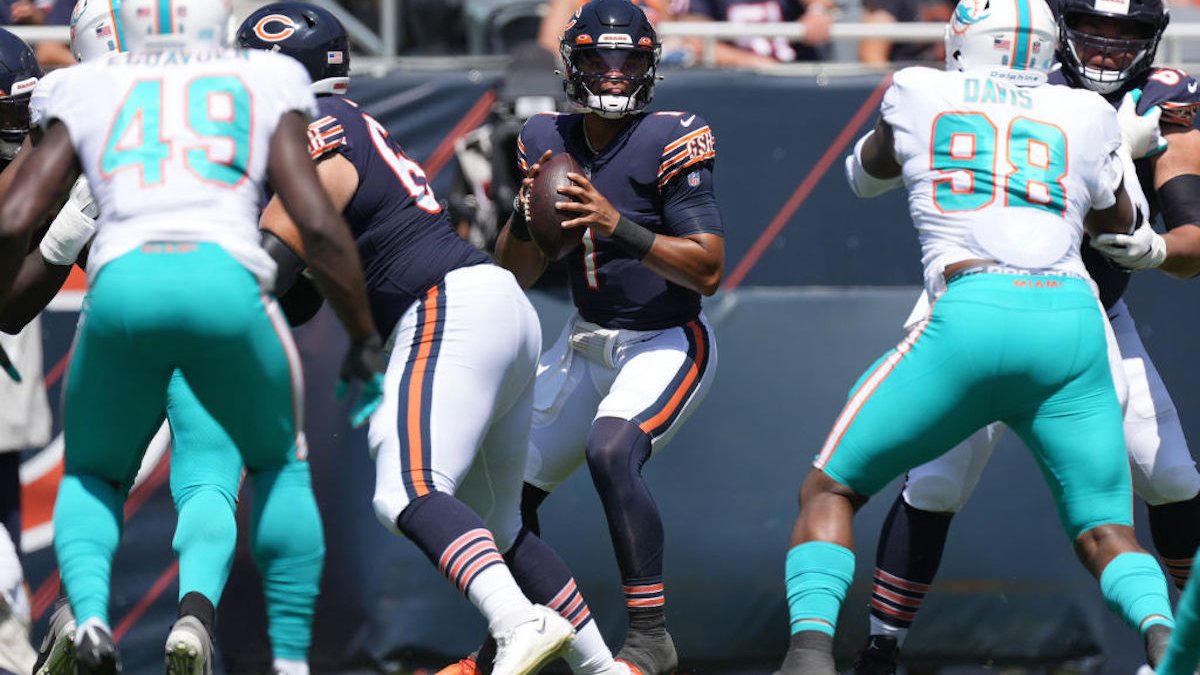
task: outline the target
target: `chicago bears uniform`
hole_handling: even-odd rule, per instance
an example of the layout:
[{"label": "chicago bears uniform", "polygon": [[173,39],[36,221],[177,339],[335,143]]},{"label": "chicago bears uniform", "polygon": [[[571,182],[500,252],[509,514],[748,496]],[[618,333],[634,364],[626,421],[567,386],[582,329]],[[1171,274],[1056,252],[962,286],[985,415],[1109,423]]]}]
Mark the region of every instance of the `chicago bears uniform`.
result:
[{"label": "chicago bears uniform", "polygon": [[[832,633],[854,570],[851,521],[856,504],[917,463],[939,456],[988,423],[1002,421],[1015,430],[1033,451],[1054,494],[1060,522],[1112,608],[1146,639],[1148,660],[1155,663],[1173,624],[1164,577],[1153,558],[1140,549],[1133,534],[1129,469],[1120,431],[1121,411],[1105,356],[1104,318],[1079,254],[1085,216],[1096,213],[1106,232],[1130,231],[1140,222],[1133,185],[1123,185],[1129,160],[1113,110],[1094,92],[1045,85],[1058,30],[1048,7],[1040,1],[988,5],[962,0],[946,32],[947,72],[914,67],[897,72],[881,106],[882,120],[846,160],[847,175],[857,195],[871,197],[903,184],[909,191],[909,210],[921,242],[926,291],[937,303],[894,350],[877,361],[856,384],[801,489],[801,507],[787,560],[787,584],[793,636],[781,673],[833,673]],[[856,663],[857,672],[886,673],[895,665],[873,657]],[[904,598],[917,584],[900,583],[883,595]]]},{"label": "chicago bears uniform", "polygon": [[[533,526],[538,504],[586,460],[604,506],[621,574],[630,626],[620,657],[646,673],[670,672],[678,660],[665,624],[665,598],[662,571],[663,525],[640,472],[644,462],[666,445],[705,397],[716,371],[717,346],[700,304],[704,283],[679,272],[672,281],[670,264],[651,253],[660,240],[686,243],[688,255],[704,257],[723,245],[723,228],[712,190],[716,146],[712,130],[702,117],[691,112],[642,112],[651,99],[659,40],[642,11],[625,0],[596,0],[580,8],[562,36],[561,51],[567,65],[565,87],[569,98],[585,113],[540,114],[527,121],[518,139],[518,167],[528,174],[546,153],[568,153],[583,166],[588,191],[618,223],[609,231],[594,222],[585,230],[581,246],[565,258],[576,313],[539,362],[523,511]],[[513,225],[497,249],[500,260],[528,248]],[[588,127],[604,128],[604,141],[593,147]],[[707,261],[714,267],[719,281],[720,262]]]},{"label": "chicago bears uniform", "polygon": [[[1123,296],[1132,274],[1109,261],[1103,254],[1087,244],[1081,247],[1082,259],[1108,316],[1109,360],[1124,409],[1123,428],[1135,493],[1148,504],[1154,544],[1176,586],[1182,589],[1190,576],[1194,552],[1200,544],[1200,519],[1196,519],[1200,480],[1174,404],[1139,335]],[[873,674],[872,663],[886,671],[894,666],[894,654],[917,615],[936,573],[952,516],[968,501],[1004,428],[1000,424],[978,431],[953,450],[928,463],[911,469],[881,533],[871,602],[871,636],[856,671],[859,675]],[[1180,70],[1150,67],[1105,97],[1115,108],[1127,91],[1141,90],[1135,112],[1143,115],[1155,106],[1161,106],[1163,128],[1195,128],[1200,101],[1196,80]],[[1154,157],[1135,159],[1136,175],[1151,222],[1163,212],[1154,181]],[[1049,73],[1050,84],[1072,87],[1083,86],[1061,66]],[[910,329],[929,313],[928,301],[923,295],[905,325]],[[1168,229],[1183,223],[1166,222]]]},{"label": "chicago bears uniform", "polygon": [[541,331],[534,311],[514,278],[454,233],[420,166],[409,158],[379,123],[350,100],[333,94],[345,92],[344,73],[330,72],[326,42],[346,43],[345,31],[330,13],[302,2],[268,4],[249,16],[237,32],[240,45],[281,51],[303,61],[322,91],[317,119],[308,127],[312,159],[358,186],[343,208],[362,256],[369,299],[377,325],[390,336],[385,389],[390,396],[372,419],[368,436],[376,467],[375,512],[387,529],[412,539],[455,587],[464,593],[486,617],[497,648],[491,667],[498,673],[526,673],[561,651],[574,671],[587,675],[619,675],[629,672],[614,662],[569,571],[554,551],[522,526],[519,508]]}]

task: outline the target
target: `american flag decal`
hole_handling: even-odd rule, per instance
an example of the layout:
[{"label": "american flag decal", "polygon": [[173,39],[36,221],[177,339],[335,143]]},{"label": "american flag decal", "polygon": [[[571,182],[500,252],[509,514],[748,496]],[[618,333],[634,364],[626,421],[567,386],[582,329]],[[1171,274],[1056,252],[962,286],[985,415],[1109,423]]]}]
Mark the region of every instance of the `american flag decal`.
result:
[{"label": "american flag decal", "polygon": [[994,41],[993,45],[995,50],[1007,50],[1011,49],[1012,45],[1010,39],[997,37]]},{"label": "american flag decal", "polygon": [[344,62],[344,52],[340,51],[327,51],[327,64],[339,65]]}]

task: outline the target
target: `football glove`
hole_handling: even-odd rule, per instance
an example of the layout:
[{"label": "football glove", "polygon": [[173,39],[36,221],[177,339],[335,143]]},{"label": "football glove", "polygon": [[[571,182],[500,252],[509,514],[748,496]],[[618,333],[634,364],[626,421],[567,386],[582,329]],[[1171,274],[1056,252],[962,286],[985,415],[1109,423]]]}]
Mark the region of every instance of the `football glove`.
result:
[{"label": "football glove", "polygon": [[360,383],[359,394],[351,408],[350,415],[351,424],[355,429],[363,426],[382,403],[383,393],[384,372],[386,368],[386,360],[381,339],[378,335],[372,335],[360,343],[352,343],[342,363],[336,397],[340,400],[346,396],[350,383],[356,381]]},{"label": "football glove", "polygon": [[1156,233],[1147,222],[1143,221],[1130,235],[1118,234],[1102,234],[1092,238],[1090,245],[1111,259],[1120,266],[1132,270],[1143,270],[1159,267],[1166,258],[1166,245],[1163,237]]},{"label": "football glove", "polygon": [[96,231],[95,221],[99,214],[98,209],[85,177],[80,176],[72,187],[68,198],[45,234],[39,246],[43,258],[52,265],[67,266],[75,263],[84,247],[90,242]]},{"label": "football glove", "polygon": [[1121,134],[1123,147],[1127,149],[1131,157],[1136,160],[1161,154],[1167,147],[1167,142],[1161,132],[1160,125],[1161,107],[1155,105],[1141,115],[1137,115],[1136,108],[1142,94],[1141,89],[1134,89],[1124,95],[1117,112],[1117,118]]}]

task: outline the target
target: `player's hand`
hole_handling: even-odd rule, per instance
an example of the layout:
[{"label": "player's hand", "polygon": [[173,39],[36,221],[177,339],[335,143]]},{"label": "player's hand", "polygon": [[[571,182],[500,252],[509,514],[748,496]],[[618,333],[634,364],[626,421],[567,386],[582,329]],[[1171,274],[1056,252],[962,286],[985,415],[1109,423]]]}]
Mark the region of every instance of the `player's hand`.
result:
[{"label": "player's hand", "polygon": [[523,210],[527,222],[530,218],[529,199],[529,195],[535,178],[540,172],[542,163],[546,162],[554,153],[550,150],[546,150],[539,158],[536,162],[529,166],[518,190],[516,198],[517,202]]},{"label": "player's hand", "polygon": [[1135,89],[1125,94],[1118,109],[1117,117],[1122,139],[1122,144],[1129,152],[1134,160],[1158,155],[1166,149],[1167,141],[1161,133],[1160,125],[1161,107],[1155,105],[1139,116],[1136,111],[1142,93],[1141,89]]},{"label": "player's hand", "polygon": [[0,368],[2,368],[15,383],[22,383],[22,378],[4,349],[2,345],[0,345]]},{"label": "player's hand", "polygon": [[620,213],[595,187],[586,177],[579,173],[571,172],[567,174],[573,185],[559,187],[558,193],[574,198],[574,201],[556,202],[555,209],[576,213],[578,217],[562,222],[562,228],[591,227],[593,231],[610,237],[621,217]]},{"label": "player's hand", "polygon": [[50,226],[39,245],[43,258],[50,264],[64,266],[74,264],[85,246],[90,242],[96,231],[95,219],[99,216],[99,211],[85,177],[81,176],[72,187],[68,198]]},{"label": "player's hand", "polygon": [[1149,224],[1144,221],[1131,235],[1115,234],[1102,234],[1092,238],[1090,245],[1122,267],[1132,270],[1143,270],[1159,267],[1166,257],[1166,244],[1163,238],[1153,230]]},{"label": "player's hand", "polygon": [[356,428],[363,426],[382,403],[384,374],[386,367],[386,359],[381,338],[374,334],[361,342],[352,343],[342,363],[336,397],[340,400],[344,398],[351,383],[357,380],[360,384],[359,394],[351,409],[350,417],[352,426]]}]

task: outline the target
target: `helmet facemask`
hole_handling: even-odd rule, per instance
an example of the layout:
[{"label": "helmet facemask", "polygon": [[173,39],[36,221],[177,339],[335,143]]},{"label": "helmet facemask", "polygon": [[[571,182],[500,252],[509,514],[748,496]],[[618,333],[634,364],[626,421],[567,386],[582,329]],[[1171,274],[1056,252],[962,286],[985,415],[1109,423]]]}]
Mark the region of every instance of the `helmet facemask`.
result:
[{"label": "helmet facemask", "polygon": [[[1142,21],[1086,15],[1072,12],[1064,16],[1061,27],[1062,56],[1083,86],[1100,94],[1108,94],[1118,91],[1131,79],[1150,67],[1153,61],[1161,31],[1158,27]],[[1079,29],[1078,24],[1089,21],[1108,21],[1114,24],[1119,20],[1124,26],[1136,27],[1141,35],[1137,37],[1108,37]]]},{"label": "helmet facemask", "polygon": [[656,67],[660,56],[660,46],[656,43],[651,47],[574,45],[564,40],[561,45],[562,58],[566,66],[566,94],[575,104],[606,118],[614,119],[642,111],[653,97]]},{"label": "helmet facemask", "polygon": [[31,126],[31,121],[29,105],[31,96],[28,93],[16,96],[0,96],[0,161],[10,161],[15,157]]}]

